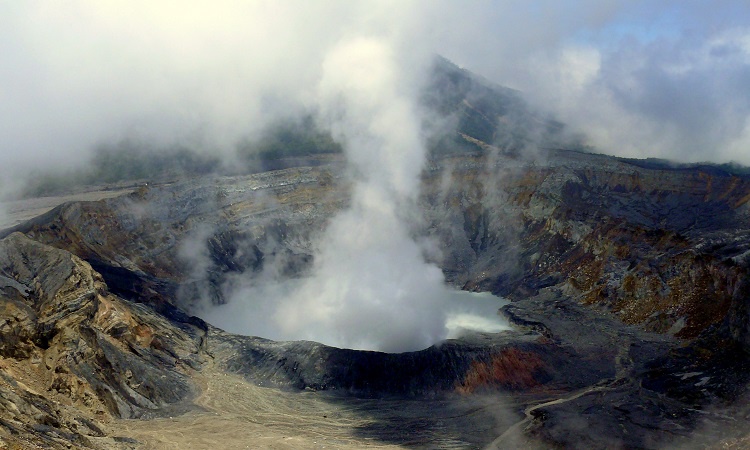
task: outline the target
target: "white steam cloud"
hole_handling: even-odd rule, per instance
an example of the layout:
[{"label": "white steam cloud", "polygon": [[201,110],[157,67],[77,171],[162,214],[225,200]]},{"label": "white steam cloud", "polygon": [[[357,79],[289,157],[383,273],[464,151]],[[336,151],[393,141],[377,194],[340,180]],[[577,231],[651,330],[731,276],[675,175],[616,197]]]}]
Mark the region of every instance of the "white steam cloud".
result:
[{"label": "white steam cloud", "polygon": [[603,152],[632,157],[660,157],[685,162],[713,161],[718,162],[734,161],[750,165],[750,102],[746,94],[736,95],[750,88],[750,29],[734,29],[709,35],[699,42],[663,37],[646,42],[635,40],[617,43],[612,48],[602,49],[586,43],[567,46],[555,54],[536,59],[531,63],[537,68],[534,80],[524,86],[530,89],[529,98],[551,110],[573,127],[585,132],[591,142]]},{"label": "white steam cloud", "polygon": [[444,312],[435,304],[444,289],[441,270],[425,262],[420,249],[409,235],[405,220],[407,208],[415,208],[419,190],[419,178],[425,159],[425,150],[420,138],[420,122],[413,101],[401,91],[405,77],[401,74],[391,47],[382,39],[358,38],[335,47],[323,62],[323,74],[319,89],[320,101],[326,116],[340,118],[334,127],[343,139],[345,150],[355,178],[351,207],[334,218],[328,228],[320,254],[316,257],[313,276],[303,282],[303,286],[284,299],[273,317],[285,333],[317,340],[322,337],[307,334],[307,330],[327,330],[325,341],[349,347],[370,347],[387,351],[402,351],[424,348],[444,338],[446,333]]},{"label": "white steam cloud", "polygon": [[[426,153],[420,130],[422,124],[414,101],[415,93],[404,89],[408,76],[398,64],[391,44],[383,38],[360,37],[340,43],[324,58],[317,102],[343,142],[354,183],[351,206],[332,219],[323,237],[310,277],[299,281],[257,286],[235,292],[227,306],[210,310],[204,315],[220,326],[240,325],[242,332],[287,339],[307,339],[341,347],[399,352],[422,349],[445,339],[450,331],[446,325],[449,292],[440,269],[424,261],[423,248],[411,237],[407,219],[415,211]],[[270,322],[257,329],[258,317]],[[237,313],[248,321],[237,325]],[[497,304],[489,317],[496,316]]]}]

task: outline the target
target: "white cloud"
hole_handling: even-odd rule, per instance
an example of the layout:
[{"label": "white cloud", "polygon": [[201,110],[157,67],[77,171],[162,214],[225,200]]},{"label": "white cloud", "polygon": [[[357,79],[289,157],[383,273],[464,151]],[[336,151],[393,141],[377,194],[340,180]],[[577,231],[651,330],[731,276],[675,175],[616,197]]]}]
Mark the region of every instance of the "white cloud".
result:
[{"label": "white cloud", "polygon": [[[360,36],[388,39],[397,65],[407,67],[437,52],[498,82],[522,89],[542,106],[553,104],[561,119],[591,133],[604,152],[659,155],[693,160],[732,157],[748,162],[742,150],[748,56],[748,5],[735,0],[706,5],[700,2],[639,2],[582,0],[574,5],[548,0],[524,2],[486,0],[467,3],[446,1],[302,2],[228,1],[206,2],[102,2],[74,0],[64,3],[43,1],[7,2],[0,5],[0,50],[5,58],[0,77],[0,162],[4,166],[74,165],[88,154],[94,144],[134,134],[159,142],[190,141],[211,151],[229,151],[240,137],[254,132],[275,115],[314,101],[324,58],[337,43]],[[589,78],[598,63],[598,77]]]},{"label": "white cloud", "polygon": [[744,46],[749,31],[731,30],[696,42],[668,39],[660,39],[645,43],[630,40],[606,49],[565,45],[550,57],[533,60],[535,70],[527,85],[534,88],[525,90],[538,106],[552,109],[563,121],[584,132],[602,152],[635,157],[661,157],[681,161],[706,161],[725,162],[731,160],[750,164],[746,125],[750,112],[750,98],[745,94],[750,86],[750,62]]}]

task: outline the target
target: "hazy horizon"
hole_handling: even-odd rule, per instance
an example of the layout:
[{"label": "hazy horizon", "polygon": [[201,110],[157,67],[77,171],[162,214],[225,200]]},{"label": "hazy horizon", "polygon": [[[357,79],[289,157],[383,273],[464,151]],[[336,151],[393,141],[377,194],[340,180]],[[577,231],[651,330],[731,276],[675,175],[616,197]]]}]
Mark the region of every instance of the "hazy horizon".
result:
[{"label": "hazy horizon", "polygon": [[660,157],[682,162],[738,162],[750,166],[750,100],[747,95],[750,79],[750,5],[740,1],[711,2],[682,1],[652,2],[638,1],[518,2],[502,1],[362,2],[324,1],[305,4],[290,2],[95,2],[80,0],[61,4],[53,2],[7,2],[0,6],[0,47],[3,51],[0,156],[5,186],[15,183],[11,175],[32,169],[76,167],[88,158],[95,147],[133,137],[158,147],[180,144],[222,157],[230,157],[238,141],[257,134],[267,124],[291,111],[319,107],[315,92],[322,76],[324,60],[334,47],[362,38],[382,41],[403,73],[397,83],[406,92],[424,82],[419,72],[428,58],[437,53],[497,84],[519,89],[535,107],[548,111],[575,130],[583,132],[600,152],[626,157]]}]

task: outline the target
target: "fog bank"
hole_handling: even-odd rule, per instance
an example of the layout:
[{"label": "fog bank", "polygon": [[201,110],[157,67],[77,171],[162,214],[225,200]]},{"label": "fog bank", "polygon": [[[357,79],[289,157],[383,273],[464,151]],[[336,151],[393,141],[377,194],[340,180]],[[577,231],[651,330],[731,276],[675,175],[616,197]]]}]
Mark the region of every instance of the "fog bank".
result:
[{"label": "fog bank", "polygon": [[560,120],[587,134],[600,152],[628,156],[654,156],[681,160],[750,163],[750,102],[746,93],[750,84],[750,4],[737,0],[710,2],[668,0],[662,2],[584,0],[571,4],[548,0],[525,2],[484,0],[466,4],[446,1],[388,1],[244,2],[228,0],[209,2],[105,2],[74,0],[63,3],[45,1],[5,2],[0,5],[0,47],[4,61],[0,76],[0,163],[6,188],[31,169],[66,169],[83,163],[96,145],[135,137],[158,148],[178,144],[230,158],[236,142],[255,134],[277,116],[303,106],[315,108],[325,56],[341,42],[361,37],[387,38],[399,66],[408,67],[425,56],[440,54],[496,83],[519,89],[540,107],[555,112]]},{"label": "fog bank", "polygon": [[[427,153],[421,134],[421,117],[416,104],[417,90],[409,90],[411,77],[420,76],[424,69],[413,65],[407,73],[399,62],[392,42],[385,38],[358,37],[340,42],[324,59],[322,76],[316,92],[322,115],[342,143],[349,165],[349,173],[353,186],[350,206],[331,219],[318,246],[311,274],[288,290],[289,284],[268,288],[251,286],[233,293],[228,303],[244,305],[253,311],[255,302],[273,298],[263,314],[280,333],[276,338],[312,340],[343,347],[398,352],[423,349],[446,338],[448,333],[444,303],[447,295],[442,272],[438,267],[425,261],[423,251],[410,234],[420,187],[420,177]],[[220,326],[227,321],[226,317],[209,310],[208,315]],[[249,326],[243,333],[260,335]],[[233,316],[238,312],[226,309]]]}]

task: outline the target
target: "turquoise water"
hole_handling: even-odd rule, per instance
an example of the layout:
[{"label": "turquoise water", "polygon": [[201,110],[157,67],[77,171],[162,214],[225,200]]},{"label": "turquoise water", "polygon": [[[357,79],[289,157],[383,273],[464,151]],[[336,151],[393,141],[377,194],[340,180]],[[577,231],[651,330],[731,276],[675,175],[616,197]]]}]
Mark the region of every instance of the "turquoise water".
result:
[{"label": "turquoise water", "polygon": [[487,293],[479,293],[457,290],[452,290],[445,304],[446,318],[446,326],[449,339],[457,338],[469,331],[473,331],[495,333],[510,329],[509,324],[505,318],[498,314],[499,308],[510,302],[506,299]]},{"label": "turquoise water", "polygon": [[[220,306],[208,305],[202,310],[193,312],[210,323],[232,333],[255,336],[281,341],[296,340],[310,340],[338,347],[366,350],[381,350],[378,339],[396,333],[399,329],[382,322],[367,323],[371,316],[365,303],[360,314],[355,306],[351,307],[348,319],[355,318],[360,322],[352,321],[354,325],[337,322],[337,309],[332,309],[329,320],[324,314],[325,320],[312,320],[299,331],[291,333],[280,326],[278,305],[290,298],[308,298],[298,292],[303,280],[286,280],[286,282],[244,287],[236,291],[228,303]],[[420,349],[439,343],[446,339],[455,339],[470,332],[498,333],[510,329],[509,322],[497,312],[509,300],[486,293],[479,293],[457,290],[446,286],[420,310],[405,308],[393,318],[413,327],[404,339],[408,340],[414,335],[419,336],[423,333],[429,333],[433,338],[428,342],[422,342]],[[427,323],[419,319],[431,317]]]}]

